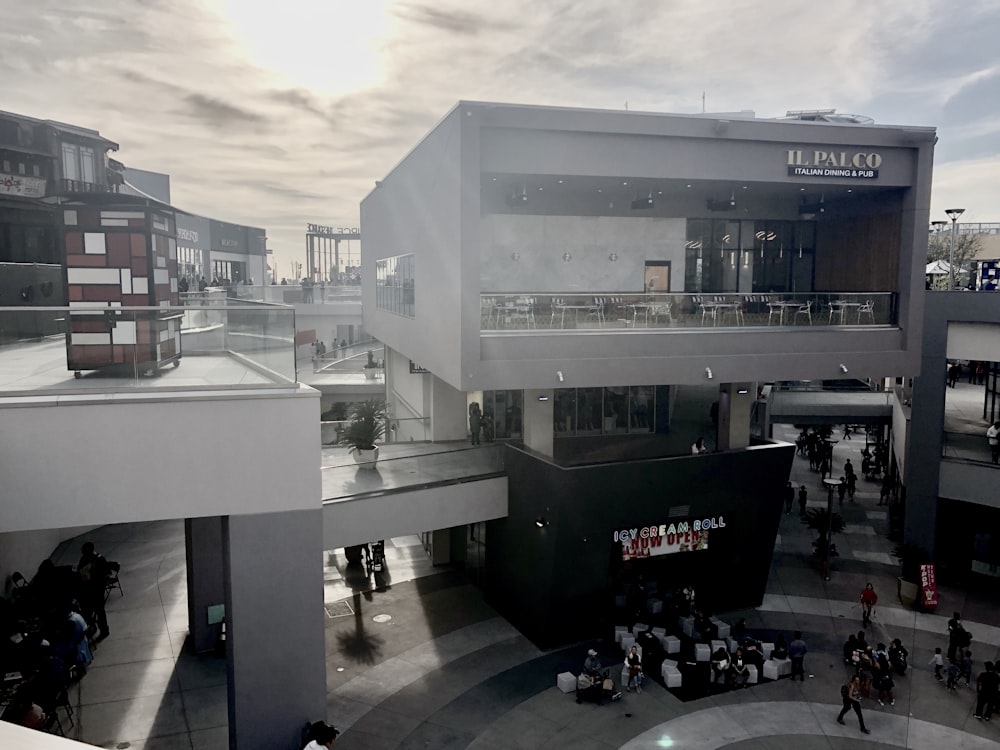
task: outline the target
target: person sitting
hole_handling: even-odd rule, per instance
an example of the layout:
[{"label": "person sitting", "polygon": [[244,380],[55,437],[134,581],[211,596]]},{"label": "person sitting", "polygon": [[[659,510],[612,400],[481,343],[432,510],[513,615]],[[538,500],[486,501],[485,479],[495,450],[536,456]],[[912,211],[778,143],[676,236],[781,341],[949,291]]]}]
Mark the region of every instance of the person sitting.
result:
[{"label": "person sitting", "polygon": [[577,702],[579,703],[585,700],[601,702],[605,700],[618,701],[621,697],[621,692],[617,692],[607,670],[602,671],[602,665],[595,649],[589,649],[587,658],[584,663],[584,670],[578,678],[577,687]]},{"label": "person sitting", "polygon": [[634,644],[630,650],[625,662],[629,672],[627,691],[631,691],[634,686],[637,693],[641,693],[642,671],[642,662],[637,648]]},{"label": "person sitting", "polygon": [[304,738],[303,750],[332,750],[336,738],[340,732],[334,727],[322,721],[318,721],[308,726]]},{"label": "person sitting", "polygon": [[788,645],[783,634],[779,634],[776,638],[772,652],[771,657],[776,660],[783,660],[788,658]]},{"label": "person sitting", "polygon": [[602,664],[595,649],[590,649],[584,662],[583,673],[592,678],[600,676],[602,669]]},{"label": "person sitting", "polygon": [[725,647],[721,647],[713,653],[711,658],[712,676],[712,684],[722,683],[724,685],[728,685],[729,681],[730,654]]},{"label": "person sitting", "polygon": [[743,655],[744,659],[748,665],[756,666],[758,673],[762,673],[764,660],[763,653],[758,642],[752,639],[747,639],[743,651]]},{"label": "person sitting", "polygon": [[731,636],[736,642],[741,643],[747,634],[747,623],[746,618],[741,618],[732,626],[730,634]]},{"label": "person sitting", "polygon": [[738,648],[730,664],[730,684],[736,688],[746,688],[749,675],[748,664],[744,656],[742,649]]}]

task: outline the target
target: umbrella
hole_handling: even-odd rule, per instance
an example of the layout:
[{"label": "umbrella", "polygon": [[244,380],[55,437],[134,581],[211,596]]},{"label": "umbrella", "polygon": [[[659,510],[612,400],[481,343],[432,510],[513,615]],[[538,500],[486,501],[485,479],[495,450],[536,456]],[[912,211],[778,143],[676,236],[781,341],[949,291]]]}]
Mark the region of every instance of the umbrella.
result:
[{"label": "umbrella", "polygon": [[926,265],[925,275],[940,275],[949,274],[950,270],[950,266],[949,263],[943,260],[938,260]]}]

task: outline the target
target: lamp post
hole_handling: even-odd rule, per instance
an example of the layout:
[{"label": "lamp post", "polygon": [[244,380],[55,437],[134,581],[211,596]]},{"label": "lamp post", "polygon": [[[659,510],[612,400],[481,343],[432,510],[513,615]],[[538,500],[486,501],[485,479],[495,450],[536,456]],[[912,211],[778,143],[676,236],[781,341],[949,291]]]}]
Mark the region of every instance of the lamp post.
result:
[{"label": "lamp post", "polygon": [[949,265],[949,291],[954,290],[955,286],[954,261],[954,255],[956,243],[957,231],[957,220],[964,212],[965,208],[945,209],[946,214],[952,222],[952,226],[950,242]]}]

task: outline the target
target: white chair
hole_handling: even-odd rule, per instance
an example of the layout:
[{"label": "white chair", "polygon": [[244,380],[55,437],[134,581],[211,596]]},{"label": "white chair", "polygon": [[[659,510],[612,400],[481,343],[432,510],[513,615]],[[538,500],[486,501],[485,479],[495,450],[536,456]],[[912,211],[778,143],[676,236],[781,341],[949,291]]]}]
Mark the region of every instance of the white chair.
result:
[{"label": "white chair", "polygon": [[748,674],[747,677],[747,684],[758,684],[759,677],[756,665],[749,664],[747,667]]},{"label": "white chair", "polygon": [[642,632],[648,631],[648,627],[645,623],[637,622],[632,626],[632,633],[637,635]]},{"label": "white chair", "polygon": [[871,324],[875,324],[874,309],[874,299],[869,299],[858,307],[858,323],[860,324],[862,315],[869,315]]},{"label": "white chair", "polygon": [[675,635],[667,635],[661,639],[661,643],[667,654],[680,654],[681,641]]},{"label": "white chair", "polygon": [[795,321],[797,322],[799,316],[804,315],[807,317],[809,325],[812,325],[811,313],[812,301],[810,300],[803,304],[798,307],[795,313]]},{"label": "white chair", "polygon": [[661,627],[654,627],[651,632],[655,638],[662,640],[666,636],[666,632],[665,628]]},{"label": "white chair", "polygon": [[689,637],[693,637],[694,627],[694,617],[687,617],[683,618],[680,618],[680,624],[683,634]]},{"label": "white chair", "polygon": [[761,652],[764,660],[767,660],[771,658],[771,654],[774,649],[774,643],[765,643],[761,642]]},{"label": "white chair", "polygon": [[675,663],[665,660],[661,668],[661,674],[667,688],[678,688],[682,687],[682,675]]},{"label": "white chair", "polygon": [[623,651],[627,653],[635,643],[635,637],[631,635],[623,635],[620,642]]},{"label": "white chair", "polygon": [[781,302],[773,302],[767,297],[767,304],[769,312],[768,317],[768,325],[771,325],[773,317],[777,316],[780,324],[783,319],[783,314],[784,304]]},{"label": "white chair", "polygon": [[629,630],[627,626],[621,625],[617,625],[614,627],[615,639],[616,644],[620,644],[622,637],[629,634]]},{"label": "white chair", "polygon": [[569,672],[564,672],[557,675],[557,688],[564,693],[571,693],[576,691],[577,687],[577,677]]},{"label": "white chair", "polygon": [[699,643],[695,645],[695,657],[697,662],[709,662],[712,655],[708,644]]},{"label": "white chair", "polygon": [[724,640],[729,637],[731,628],[727,623],[717,618],[711,616],[710,621],[715,625],[718,630],[718,637]]}]

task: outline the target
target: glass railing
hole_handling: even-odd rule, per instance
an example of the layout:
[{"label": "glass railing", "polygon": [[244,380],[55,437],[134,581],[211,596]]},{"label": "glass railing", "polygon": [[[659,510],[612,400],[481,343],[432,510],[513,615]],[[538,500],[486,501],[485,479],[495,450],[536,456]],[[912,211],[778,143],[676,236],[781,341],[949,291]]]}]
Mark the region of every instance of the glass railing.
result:
[{"label": "glass railing", "polygon": [[361,299],[361,285],[317,285],[311,288],[304,288],[299,284],[279,285],[251,285],[237,284],[228,286],[210,287],[204,291],[191,291],[181,294],[182,304],[199,304],[203,298],[213,299],[219,297],[276,304],[332,304],[359,303]]},{"label": "glass railing", "polygon": [[139,388],[172,389],[226,387],[266,387],[296,383],[293,309],[261,305],[157,307],[111,307],[80,302],[67,307],[0,307],[0,394],[49,392],[110,391]]},{"label": "glass railing", "polygon": [[896,294],[889,292],[852,293],[820,292],[781,294],[627,294],[613,293],[577,294],[481,294],[481,331],[577,329],[605,329],[770,327],[817,326],[839,327],[890,326],[897,322]]},{"label": "glass railing", "polygon": [[943,431],[942,458],[986,464],[992,464],[992,452],[985,436],[986,428],[984,427],[979,433],[966,433],[950,431]]},{"label": "glass railing", "polygon": [[327,502],[365,494],[467,481],[475,478],[498,474],[504,471],[503,445],[498,443],[475,447],[464,446],[450,450],[441,450],[441,446],[430,443],[380,446],[380,456],[374,469],[362,468],[356,465],[345,447],[335,462],[322,468],[322,498]]},{"label": "glass railing", "polygon": [[[386,440],[387,444],[418,442],[422,443],[431,440],[429,418],[423,417],[414,417],[412,418],[387,418]],[[321,421],[321,441],[324,446],[331,446],[338,445],[343,432],[350,423],[349,419],[338,421]]]}]

